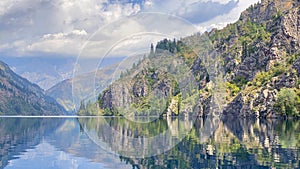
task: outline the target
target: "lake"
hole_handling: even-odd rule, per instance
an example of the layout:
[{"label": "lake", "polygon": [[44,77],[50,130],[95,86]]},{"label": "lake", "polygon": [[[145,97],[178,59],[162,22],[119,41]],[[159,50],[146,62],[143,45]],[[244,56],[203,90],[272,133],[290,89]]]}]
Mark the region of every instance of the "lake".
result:
[{"label": "lake", "polygon": [[121,117],[101,117],[69,118],[49,117],[45,118],[31,117],[24,118],[18,117],[0,117],[0,168],[11,169],[19,168],[30,169],[35,168],[44,169],[67,169],[78,168],[82,169],[99,168],[180,168],[184,169],[189,168],[300,168],[300,121],[294,120],[259,119],[232,119],[224,118],[220,119],[210,118],[176,118],[158,119],[147,117],[135,119],[128,119]]}]

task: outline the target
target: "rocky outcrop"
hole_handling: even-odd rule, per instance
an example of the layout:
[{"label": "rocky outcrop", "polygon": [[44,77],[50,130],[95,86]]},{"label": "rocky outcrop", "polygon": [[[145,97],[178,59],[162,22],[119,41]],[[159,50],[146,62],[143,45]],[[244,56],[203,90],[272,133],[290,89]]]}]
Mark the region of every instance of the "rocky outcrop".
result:
[{"label": "rocky outcrop", "polygon": [[[300,40],[299,42],[300,12],[299,8],[300,4],[300,1],[294,1],[290,0],[280,1],[277,0],[271,1],[266,0],[261,3],[251,7],[247,11],[243,12],[239,22],[246,22],[250,21],[259,24],[266,25],[266,28],[270,34],[270,40],[264,41],[259,38],[252,43],[247,47],[253,49],[242,61],[242,62],[235,67],[233,66],[229,69],[233,70],[235,75],[233,79],[237,77],[242,77],[252,84],[249,85],[244,85],[242,88],[242,92],[229,104],[224,112],[225,115],[240,116],[252,116],[275,117],[278,112],[274,107],[278,92],[283,88],[298,88],[298,81],[300,70],[299,59],[293,60],[299,56],[299,50]],[[260,72],[267,72],[262,76],[271,76],[269,81],[261,85],[254,87],[250,87],[258,79],[255,79]],[[274,70],[279,66],[283,67],[281,71]]]},{"label": "rocky outcrop", "polygon": [[266,87],[264,87],[259,91],[249,94],[246,95],[240,94],[226,107],[223,113],[225,116],[229,116],[236,117],[236,116],[241,117],[275,117],[274,104],[276,100],[276,94],[278,93],[277,90],[271,90]]},{"label": "rocky outcrop", "polygon": [[300,77],[300,58],[299,58],[294,62],[293,66],[293,70],[294,68],[297,72],[297,76]]},{"label": "rocky outcrop", "polygon": [[104,110],[108,110],[114,114],[118,113],[119,110],[123,110],[132,106],[132,107],[139,108],[139,112],[132,112],[136,114],[143,113],[142,109],[151,107],[156,106],[160,107],[162,105],[155,105],[161,103],[155,103],[150,100],[155,99],[163,101],[170,100],[170,104],[173,106],[174,101],[172,101],[171,97],[176,95],[176,88],[174,80],[172,78],[168,77],[167,73],[160,70],[150,69],[144,69],[132,78],[122,78],[108,87],[101,95],[99,99],[100,107]]},{"label": "rocky outcrop", "polygon": [[297,83],[298,77],[295,72],[287,72],[278,77],[274,78],[274,83],[273,81],[275,89],[280,90],[280,89],[285,87],[287,88],[291,88],[296,87]]}]

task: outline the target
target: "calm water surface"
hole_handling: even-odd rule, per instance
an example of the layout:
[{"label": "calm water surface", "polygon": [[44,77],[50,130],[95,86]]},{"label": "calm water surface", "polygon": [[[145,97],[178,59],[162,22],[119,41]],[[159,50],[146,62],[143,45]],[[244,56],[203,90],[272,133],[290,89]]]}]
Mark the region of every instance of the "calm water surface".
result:
[{"label": "calm water surface", "polygon": [[[149,123],[144,123],[140,119],[137,123],[124,118],[114,117],[106,118],[102,117],[92,118],[14,118],[2,117],[0,121],[0,168],[10,169],[21,168],[27,169],[40,168],[66,169],[79,168],[87,169],[94,168],[183,168],[294,168],[300,168],[300,121],[294,120],[269,120],[235,119],[218,120],[212,119],[202,119],[192,120],[180,118],[153,120],[145,119]],[[169,133],[171,137],[167,137],[161,142],[145,141],[144,138],[153,138],[161,133]],[[164,150],[167,146],[166,142],[177,143]],[[140,142],[132,142],[132,138],[136,139]],[[139,155],[132,157],[132,152]],[[188,133],[184,128],[190,128]],[[142,145],[143,149],[138,149]],[[152,153],[156,155],[149,156]]]}]

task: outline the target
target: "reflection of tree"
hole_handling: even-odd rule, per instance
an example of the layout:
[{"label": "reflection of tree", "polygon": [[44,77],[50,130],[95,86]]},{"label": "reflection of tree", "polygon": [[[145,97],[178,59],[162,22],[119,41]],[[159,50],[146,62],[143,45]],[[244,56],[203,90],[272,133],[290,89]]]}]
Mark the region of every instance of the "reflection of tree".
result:
[{"label": "reflection of tree", "polygon": [[143,136],[148,137],[154,136],[166,130],[168,126],[167,127],[167,122],[164,120],[154,120],[153,122],[147,123],[137,123],[133,122],[121,117],[107,117],[105,118],[80,118],[78,119],[81,125],[87,129],[89,131],[94,130],[98,133],[99,137],[103,137],[103,129],[107,127],[107,125],[116,131],[121,133],[126,131],[127,135],[127,136],[135,138]]},{"label": "reflection of tree", "polygon": [[[299,136],[298,121],[264,120],[265,119],[249,120],[250,119],[239,120],[227,119],[224,123],[229,130],[238,138],[240,144],[246,148],[247,152],[254,156],[258,164],[263,166],[265,165],[269,165],[273,167],[294,168],[299,165],[298,163],[299,159],[297,152],[299,152],[299,143],[297,148],[297,142],[299,142],[299,137],[297,139],[297,135]],[[294,127],[286,128],[287,124]],[[286,143],[289,146],[285,146]]]},{"label": "reflection of tree", "polygon": [[276,125],[275,126],[275,133],[279,136],[278,140],[280,145],[282,145],[283,148],[295,148],[300,147],[300,121],[298,120],[290,120],[286,121],[278,121]]},{"label": "reflection of tree", "polygon": [[263,168],[269,166],[280,168],[299,168],[299,121],[260,120],[242,119],[238,120],[228,119],[220,123],[218,128],[210,139],[205,142],[201,142],[201,136],[199,131],[203,125],[202,119],[198,119],[194,126],[194,127],[188,135],[182,141],[172,149],[160,155],[143,159],[128,158],[120,157],[122,161],[125,161],[130,163],[138,168],[229,168],[234,167],[243,168],[247,167],[254,168]]},{"label": "reflection of tree", "polygon": [[[150,118],[148,117],[136,117],[138,122],[128,120],[122,117],[108,117],[102,118],[79,118],[79,121],[82,127],[92,140],[97,144],[103,147],[103,146],[116,153],[127,156],[138,156],[142,157],[161,153],[172,148],[175,145],[189,132],[193,124],[191,120],[186,119],[183,117],[178,118],[173,118],[149,119],[141,119],[144,118]],[[142,122],[146,121],[147,123]]]}]

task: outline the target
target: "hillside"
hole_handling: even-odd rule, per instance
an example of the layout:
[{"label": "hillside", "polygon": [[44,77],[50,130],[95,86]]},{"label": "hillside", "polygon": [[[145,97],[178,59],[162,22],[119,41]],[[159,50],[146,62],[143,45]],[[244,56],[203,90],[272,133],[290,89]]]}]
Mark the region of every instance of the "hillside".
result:
[{"label": "hillside", "polygon": [[[95,86],[97,86],[96,92],[100,92],[107,86],[111,79],[111,75],[113,70],[106,69],[102,71],[98,71],[96,75],[95,72],[88,73],[76,76],[75,78],[65,80],[57,84],[48,90],[46,92],[47,95],[53,98],[68,111],[72,111],[79,106],[81,101],[93,100],[93,97]],[[99,83],[95,84],[94,85],[94,81],[95,80]]]},{"label": "hillside", "polygon": [[[239,20],[235,24],[230,24],[222,30],[214,30],[202,34],[198,34],[176,41],[164,40],[158,43],[154,54],[154,58],[160,58],[173,55],[173,59],[183,58],[185,63],[193,74],[197,83],[198,91],[199,96],[191,95],[183,99],[181,95],[183,91],[178,92],[162,97],[167,103],[159,102],[167,107],[164,111],[173,114],[179,114],[186,111],[182,110],[182,102],[193,99],[200,104],[195,106],[192,111],[198,111],[197,115],[203,115],[212,105],[208,103],[213,99],[218,98],[215,94],[217,92],[211,86],[219,85],[224,87],[224,93],[217,91],[224,100],[225,104],[223,114],[229,116],[256,116],[264,117],[287,116],[299,116],[300,106],[300,90],[299,86],[300,68],[300,38],[299,34],[300,28],[300,2],[297,0],[273,1],[265,0],[251,7],[242,13]],[[121,85],[122,79],[114,83],[105,90],[99,97],[100,113],[105,114],[117,114],[124,110],[124,105],[128,105],[144,113],[144,104],[149,102],[149,94],[153,91],[165,92],[167,88],[168,94],[176,88],[170,81],[162,83],[158,74],[163,74],[170,71],[170,67],[164,72],[154,71],[147,73],[150,67],[141,66],[132,70],[124,79],[131,78],[131,81],[125,85]],[[153,62],[150,54],[148,59],[143,60],[142,65]],[[134,73],[137,69],[142,75]],[[139,91],[151,91],[141,93]],[[167,54],[161,50],[169,52]],[[161,86],[167,86],[163,89]]]},{"label": "hillside", "polygon": [[[119,62],[120,58],[113,60],[118,62],[107,66],[104,62],[104,68],[94,71],[87,73],[75,75],[72,79],[68,79],[61,82],[55,85],[46,91],[46,94],[51,97],[56,99],[57,102],[65,108],[68,112],[74,111],[74,109],[78,109],[80,105],[81,101],[87,102],[90,101],[95,101],[94,92],[99,93],[103,91],[111,82],[115,78],[119,77],[122,70],[129,69],[127,62],[136,62],[135,58],[124,59],[122,62]],[[114,59],[105,59],[109,61]]]},{"label": "hillside", "polygon": [[3,115],[61,115],[65,113],[65,110],[53,99],[45,95],[43,90],[38,86],[29,82],[29,81],[21,77],[16,74],[4,63],[0,61],[0,80],[1,78],[0,85],[0,114]]}]

